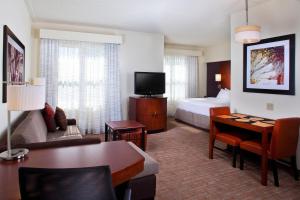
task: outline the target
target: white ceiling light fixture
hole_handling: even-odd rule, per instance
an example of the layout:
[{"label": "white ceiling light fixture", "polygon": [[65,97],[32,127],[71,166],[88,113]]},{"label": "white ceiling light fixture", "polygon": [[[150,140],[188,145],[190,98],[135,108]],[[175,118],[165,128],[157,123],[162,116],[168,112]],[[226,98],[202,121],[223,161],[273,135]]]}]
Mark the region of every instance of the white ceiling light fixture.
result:
[{"label": "white ceiling light fixture", "polygon": [[249,25],[248,22],[248,0],[245,0],[246,8],[246,25],[240,26],[235,29],[235,40],[238,42],[245,44],[255,43],[260,41],[260,37],[261,27],[256,25]]}]

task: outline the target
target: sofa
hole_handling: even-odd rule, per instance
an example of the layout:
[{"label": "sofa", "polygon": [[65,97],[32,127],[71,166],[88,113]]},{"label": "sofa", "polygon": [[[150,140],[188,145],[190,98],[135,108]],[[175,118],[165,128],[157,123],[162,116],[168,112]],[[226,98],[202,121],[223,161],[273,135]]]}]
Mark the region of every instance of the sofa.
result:
[{"label": "sofa", "polygon": [[[11,139],[13,148],[28,148],[29,150],[38,149],[51,148],[73,146],[77,145],[81,145],[96,144],[101,142],[100,135],[81,135],[76,123],[76,119],[68,119],[68,126],[66,131],[47,132],[47,128],[42,115],[40,111],[30,111],[26,117],[19,123],[14,131],[13,131]],[[144,170],[129,181],[129,185],[131,189],[132,193],[132,200],[149,200],[154,199],[155,195],[156,187],[156,176],[154,175],[158,173],[158,163],[146,153],[134,144],[131,142],[129,142],[130,145],[142,155],[143,155],[145,159],[144,166]],[[6,149],[6,144],[2,144],[0,147],[0,152],[5,151]]]},{"label": "sofa", "polygon": [[[13,132],[11,138],[11,143],[13,148],[21,147],[31,149],[46,148],[68,146],[90,144],[101,143],[100,135],[91,135],[83,136],[76,125],[76,119],[68,119],[68,123],[67,130],[65,131],[58,130],[54,132],[49,132],[48,134],[47,128],[42,115],[40,111],[36,110],[37,111],[30,111],[25,118],[21,121]],[[6,144],[1,144],[0,149],[5,149]]]}]

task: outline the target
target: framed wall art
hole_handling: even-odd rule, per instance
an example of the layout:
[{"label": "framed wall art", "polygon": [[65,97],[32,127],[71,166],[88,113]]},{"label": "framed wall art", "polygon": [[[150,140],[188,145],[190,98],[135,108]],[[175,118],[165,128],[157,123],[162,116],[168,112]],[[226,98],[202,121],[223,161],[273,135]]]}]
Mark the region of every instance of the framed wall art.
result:
[{"label": "framed wall art", "polygon": [[252,44],[244,44],[244,63],[243,86],[243,92],[266,93],[274,94],[291,95],[295,95],[295,34],[290,34],[292,35],[288,35],[277,37],[261,40],[260,42]]},{"label": "framed wall art", "polygon": [[22,43],[8,27],[8,26],[4,25],[3,44],[3,93],[2,102],[6,104],[7,98],[6,90],[7,86],[7,83],[14,84],[23,84],[25,81],[25,47]]}]

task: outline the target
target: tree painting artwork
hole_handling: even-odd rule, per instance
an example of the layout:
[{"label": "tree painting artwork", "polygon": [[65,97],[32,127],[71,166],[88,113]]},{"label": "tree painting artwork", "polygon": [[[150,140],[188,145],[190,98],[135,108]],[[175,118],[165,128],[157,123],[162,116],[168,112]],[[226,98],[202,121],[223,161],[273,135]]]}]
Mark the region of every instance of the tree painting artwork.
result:
[{"label": "tree painting artwork", "polygon": [[279,37],[266,39],[262,40],[258,43],[244,45],[244,56],[243,91],[245,92],[266,93],[288,95],[295,95],[295,35],[293,34],[291,35],[281,36]]},{"label": "tree painting artwork", "polygon": [[8,82],[15,84],[24,82],[24,50],[22,49],[18,46],[14,46],[14,42],[13,41],[9,41],[8,44],[7,62],[8,74]]},{"label": "tree painting artwork", "polygon": [[253,50],[251,52],[251,73],[250,78],[251,84],[255,84],[257,83],[264,82],[268,84],[279,85],[283,85],[284,83],[284,46],[280,46],[276,47],[273,47],[261,49]]},{"label": "tree painting artwork", "polygon": [[25,47],[23,44],[16,36],[8,27],[9,26],[4,25],[3,44],[3,82],[2,87],[3,89],[2,102],[5,103],[7,102],[7,84],[24,84],[25,80]]}]

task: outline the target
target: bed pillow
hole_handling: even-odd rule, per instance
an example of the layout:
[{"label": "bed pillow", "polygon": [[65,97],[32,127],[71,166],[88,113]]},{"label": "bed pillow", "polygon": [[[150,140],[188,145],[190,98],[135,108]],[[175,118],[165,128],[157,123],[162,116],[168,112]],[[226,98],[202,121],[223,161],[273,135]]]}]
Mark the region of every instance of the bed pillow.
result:
[{"label": "bed pillow", "polygon": [[216,98],[221,99],[222,99],[223,96],[225,91],[224,89],[221,89],[218,94]]},{"label": "bed pillow", "polygon": [[230,90],[226,89],[225,88],[223,95],[222,96],[222,100],[226,102],[230,102],[230,98],[231,94]]},{"label": "bed pillow", "polygon": [[230,90],[226,89],[221,89],[217,97],[219,100],[226,102],[230,102]]}]

